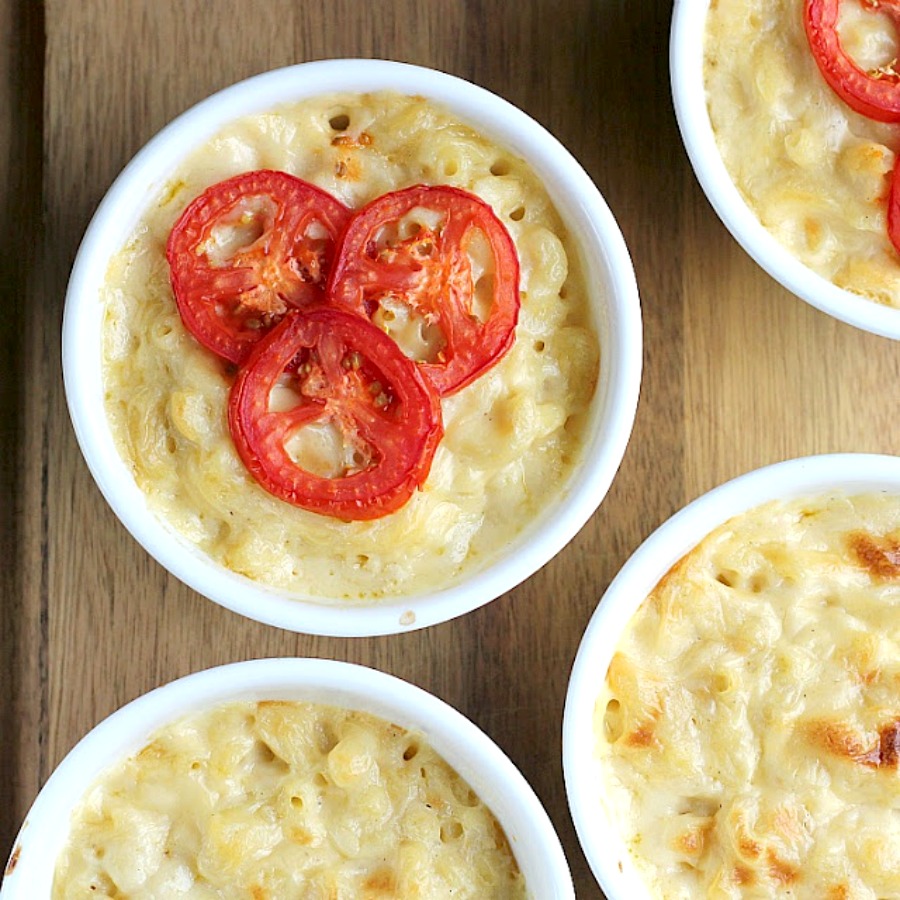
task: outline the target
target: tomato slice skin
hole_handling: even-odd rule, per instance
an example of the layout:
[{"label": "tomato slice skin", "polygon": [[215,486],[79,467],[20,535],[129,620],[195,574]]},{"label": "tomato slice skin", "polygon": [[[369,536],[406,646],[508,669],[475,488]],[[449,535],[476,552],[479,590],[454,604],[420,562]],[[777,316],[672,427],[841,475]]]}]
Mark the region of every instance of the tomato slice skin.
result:
[{"label": "tomato slice skin", "polygon": [[[855,111],[873,120],[890,123],[900,122],[900,75],[890,66],[873,73],[866,72],[847,55],[842,46],[837,28],[841,0],[806,0],[804,7],[804,25],[811,50],[822,75],[831,88]],[[896,23],[900,23],[900,2],[896,0],[859,0],[873,10],[881,10],[888,14]]]},{"label": "tomato slice skin", "polygon": [[[322,302],[336,242],[352,213],[330,194],[283,171],[259,170],[238,175],[211,186],[188,205],[170,233],[166,249],[171,283],[182,321],[196,339],[217,355],[238,364],[246,358],[253,346],[291,308],[301,308]],[[227,245],[229,237],[237,245],[232,251]]]},{"label": "tomato slice skin", "polygon": [[[470,193],[452,187],[418,185],[378,197],[355,214],[342,236],[327,288],[331,302],[376,321],[386,302],[400,301],[427,327],[438,330],[444,343],[434,358],[417,358],[417,362],[443,397],[468,385],[500,360],[513,344],[520,306],[519,289],[519,259],[512,239],[489,205]],[[487,290],[489,294],[488,310],[483,321],[476,315],[477,287],[468,253],[479,235],[483,237],[493,269]],[[384,244],[378,236],[418,210],[439,218],[442,224]]]},{"label": "tomato slice skin", "polygon": [[[313,512],[347,520],[374,520],[399,509],[426,480],[437,445],[443,434],[440,398],[412,361],[405,357],[392,339],[371,323],[352,313],[325,306],[306,311],[291,311],[254,348],[232,386],[228,410],[229,427],[239,455],[255,479],[274,496]],[[290,456],[285,444],[302,426],[330,424],[357,453],[367,458],[359,467],[330,477],[308,470]],[[286,378],[300,401],[291,410],[271,411],[269,406],[272,389]]]}]

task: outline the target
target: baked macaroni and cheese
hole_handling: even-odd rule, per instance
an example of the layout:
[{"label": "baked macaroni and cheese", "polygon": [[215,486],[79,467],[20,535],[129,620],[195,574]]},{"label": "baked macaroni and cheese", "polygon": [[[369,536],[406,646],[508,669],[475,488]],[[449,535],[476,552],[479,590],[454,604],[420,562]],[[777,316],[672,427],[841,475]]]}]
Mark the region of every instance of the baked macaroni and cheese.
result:
[{"label": "baked macaroni and cheese", "polygon": [[900,498],[874,494],[769,503],[735,518],[715,530],[670,570],[640,607],[619,642],[595,708],[594,726],[608,816],[621,827],[630,854],[654,898],[793,898],[797,900],[879,900],[900,896],[900,541]]},{"label": "baked macaroni and cheese", "polygon": [[256,900],[375,900],[381,898],[524,900],[527,890],[500,824],[459,775],[418,735],[370,715],[318,704],[273,701],[229,703],[188,717],[158,731],[139,753],[101,776],[74,814],[70,838],[56,866],[53,900],[170,898]]},{"label": "baked macaroni and cheese", "polygon": [[[773,236],[803,263],[838,286],[885,305],[900,308],[900,257],[888,237],[887,214],[891,175],[900,138],[898,126],[877,121],[852,109],[821,76],[804,27],[804,0],[712,0],[706,22],[704,73],[710,119],[724,164],[746,202]],[[886,72],[898,55],[893,27],[875,3],[851,1],[841,3],[838,30],[844,51],[864,70]]]},{"label": "baked macaroni and cheese", "polygon": [[[589,408],[596,388],[600,353],[579,255],[541,183],[523,161],[422,98],[378,94],[329,96],[288,106],[234,123],[183,164],[110,267],[105,288],[104,368],[107,412],[118,447],[156,514],[225,566],[258,581],[302,595],[353,601],[441,588],[487,564],[560,494],[581,454]],[[251,424],[262,391],[291,428],[297,395],[252,347],[264,316],[234,322],[218,301],[207,307],[233,324],[230,335],[210,335],[193,296],[209,301],[211,285],[238,283],[226,263],[259,237],[258,219],[289,214],[316,203],[320,217],[304,226],[303,240],[321,246],[343,234],[340,256],[311,252],[288,272],[274,301],[301,296],[333,266],[327,298],[342,309],[316,313],[303,326],[323,340],[348,333],[340,363],[347,371],[360,370],[358,393],[368,400],[370,422],[398,395],[388,363],[372,375],[350,332],[366,328],[366,347],[384,357],[385,333],[411,358],[440,394],[430,401],[421,388],[403,407],[414,410],[411,439],[402,445],[371,428],[364,443],[344,446],[329,427],[309,426],[286,442],[268,471],[254,463],[273,446],[276,415],[268,416],[268,433]],[[450,207],[477,223],[476,236],[463,238],[477,308],[440,331],[435,316],[411,317],[391,281],[373,302],[370,288],[374,264],[400,257],[388,275],[399,279],[433,252],[433,234]],[[216,230],[205,222],[228,191],[250,179],[262,200],[242,218]],[[281,372],[319,389],[316,349],[302,361],[289,349],[296,335],[278,333]],[[362,469],[381,492],[382,505],[370,517],[354,494],[335,499],[344,472]],[[280,476],[296,453],[325,489],[303,508],[293,504],[300,490]],[[400,461],[387,488],[372,458]],[[400,242],[380,244],[379,232],[363,228],[372,216]],[[358,317],[352,330],[344,328],[350,314]],[[272,297],[256,297],[267,312]]]}]

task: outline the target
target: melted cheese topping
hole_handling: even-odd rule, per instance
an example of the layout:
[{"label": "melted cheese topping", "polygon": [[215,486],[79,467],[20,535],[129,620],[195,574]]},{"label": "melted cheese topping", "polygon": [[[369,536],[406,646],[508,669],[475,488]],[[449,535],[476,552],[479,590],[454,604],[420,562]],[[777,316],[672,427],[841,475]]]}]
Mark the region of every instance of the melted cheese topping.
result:
[{"label": "melted cheese topping", "polygon": [[793,898],[797,900],[884,900],[900,894],[900,497],[867,495],[768,504],[725,523],[671,569],[641,606],[620,641],[595,709],[595,728],[609,817],[621,826],[636,864],[657,898]]},{"label": "melted cheese topping", "polygon": [[[837,285],[882,304],[900,308],[900,261],[886,234],[886,201],[900,134],[898,127],[874,122],[854,112],[830,88],[820,74],[809,47],[802,20],[803,0],[713,0],[706,20],[705,79],[710,119],[724,164],[746,202],[776,239],[802,262]],[[866,71],[882,66],[898,55],[893,29],[883,15],[850,0],[842,4],[839,31],[845,51]]]},{"label": "melted cheese topping", "polygon": [[[566,480],[580,456],[586,416],[598,378],[599,352],[579,260],[545,190],[525,163],[422,99],[379,94],[335,96],[304,102],[235,123],[185,162],[125,247],[112,261],[106,286],[105,359],[106,407],[116,441],[155,512],[223,565],[261,582],[318,597],[357,599],[436,589],[486,565],[565,489]],[[325,188],[354,209],[387,192],[418,183],[450,184],[473,192],[489,203],[514,238],[521,262],[521,312],[515,345],[498,365],[467,388],[443,401],[445,436],[437,451],[428,481],[400,511],[374,522],[344,522],[295,508],[272,497],[254,482],[239,460],[228,432],[225,410],[233,374],[185,331],[174,304],[164,250],[169,230],[189,201],[211,184],[256,167],[282,169]]]},{"label": "melted cheese topping", "polygon": [[500,824],[464,781],[418,735],[367,714],[314,704],[274,702],[228,704],[184,719],[159,731],[138,754],[104,774],[74,814],[70,839],[57,864],[52,900],[183,898],[187,900],[375,900],[381,898],[525,900],[525,886]]}]

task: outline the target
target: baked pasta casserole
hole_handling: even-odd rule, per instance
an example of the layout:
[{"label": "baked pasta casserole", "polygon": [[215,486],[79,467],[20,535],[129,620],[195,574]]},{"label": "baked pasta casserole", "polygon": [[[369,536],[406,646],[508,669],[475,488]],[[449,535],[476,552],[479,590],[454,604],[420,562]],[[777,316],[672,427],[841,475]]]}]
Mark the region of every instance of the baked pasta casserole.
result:
[{"label": "baked pasta casserole", "polygon": [[594,725],[607,814],[622,830],[630,853],[653,898],[792,898],[796,900],[885,900],[900,895],[900,497],[872,494],[769,503],[739,516],[715,530],[671,569],[640,607],[619,642],[595,709]]},{"label": "baked pasta casserole", "polygon": [[[544,187],[525,162],[422,98],[381,94],[335,95],[299,103],[235,122],[184,162],[111,265],[105,287],[104,365],[107,412],[118,447],[154,512],[222,565],[255,580],[304,596],[353,601],[441,588],[487,564],[562,493],[582,451],[587,420],[598,377],[600,353],[580,258]],[[252,170],[279,170],[304,179],[355,211],[381,195],[422,184],[464,189],[487,203],[512,237],[518,255],[520,308],[514,343],[499,363],[468,386],[441,400],[444,436],[436,450],[427,480],[402,508],[376,521],[349,521],[290,506],[262,489],[243,467],[228,431],[226,408],[236,369],[201,346],[184,328],[174,301],[165,251],[171,229],[188,204],[212,184]],[[405,323],[388,308],[393,337],[401,338]],[[328,457],[327,440],[313,451]]]},{"label": "baked pasta casserole", "polygon": [[185,900],[376,900],[380,898],[525,900],[526,888],[501,826],[467,784],[419,735],[365,713],[307,702],[232,702],[186,718],[160,730],[139,753],[102,775],[73,815],[70,838],[56,866],[52,900],[168,900],[175,897]]},{"label": "baked pasta casserole", "polygon": [[[712,0],[706,20],[704,74],[710,120],[724,164],[746,202],[773,236],[804,264],[838,286],[890,307],[900,307],[900,258],[889,240],[886,224],[888,195],[900,136],[896,126],[875,121],[854,111],[825,83],[812,53],[803,25],[804,0]],[[844,50],[864,71],[889,65],[898,55],[893,26],[877,11],[878,3],[842,2],[838,29]]]}]

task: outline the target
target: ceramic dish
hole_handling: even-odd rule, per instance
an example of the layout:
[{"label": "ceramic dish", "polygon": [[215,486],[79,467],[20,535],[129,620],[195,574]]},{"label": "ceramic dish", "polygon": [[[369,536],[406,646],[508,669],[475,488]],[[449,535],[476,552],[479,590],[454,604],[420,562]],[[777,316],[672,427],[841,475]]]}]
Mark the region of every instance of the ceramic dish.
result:
[{"label": "ceramic dish", "polygon": [[550,820],[529,785],[503,752],[469,720],[434,696],[402,680],[368,668],[340,662],[311,659],[270,659],[237,663],[192,674],[139,697],[99,724],[73,748],[48,780],[27,815],[13,849],[0,894],[4,900],[35,900],[50,897],[54,870],[53,864],[68,837],[70,813],[79,805],[86,790],[107,768],[143,748],[150,734],[176,719],[228,701],[271,700],[307,701],[364,711],[419,733],[465,779],[502,825],[531,895],[542,900],[561,900],[575,896],[565,857]]},{"label": "ceramic dish", "polygon": [[[636,408],[641,370],[641,328],[638,295],[630,259],[619,229],[596,187],[572,156],[535,121],[497,96],[462,80],[434,71],[391,62],[364,60],[337,60],[304,64],[267,73],[230,87],[197,105],[160,132],[131,162],[109,190],[87,230],[69,282],[63,329],[63,364],[67,399],[78,442],[98,486],[118,517],[141,545],[174,575],[200,593],[231,610],[277,627],[310,633],[355,636],[390,633],[433,625],[472,610],[516,586],[553,557],[580,529],[605,496],[627,445]],[[147,500],[118,451],[104,407],[101,336],[104,308],[99,296],[111,259],[148,205],[156,199],[169,174],[188,152],[238,117],[269,110],[282,104],[343,91],[378,91],[415,92],[456,115],[490,139],[525,160],[546,187],[580,254],[601,352],[599,378],[584,430],[584,452],[553,503],[493,560],[443,587],[347,604],[273,588],[240,575],[212,559],[149,510]]]},{"label": "ceramic dish", "polygon": [[595,708],[612,659],[623,632],[640,605],[667,573],[708,534],[729,519],[772,500],[787,500],[836,494],[843,495],[882,493],[900,496],[900,458],[860,454],[835,454],[794,459],[756,470],[717,487],[685,507],[656,530],[632,555],[607,589],[584,634],[572,670],[564,714],[563,741],[564,772],[569,803],[578,835],[596,878],[610,900],[636,900],[653,896],[638,875],[631,853],[606,806],[601,763],[596,754]]},{"label": "ceramic dish", "polygon": [[710,119],[704,75],[705,24],[710,0],[676,0],[673,13],[670,46],[670,75],[676,115],[684,144],[697,178],[716,213],[740,245],[769,275],[794,294],[813,306],[844,322],[885,337],[900,339],[900,310],[871,301],[839,287],[801,262],[766,229],[744,199],[728,172],[720,154]]}]

